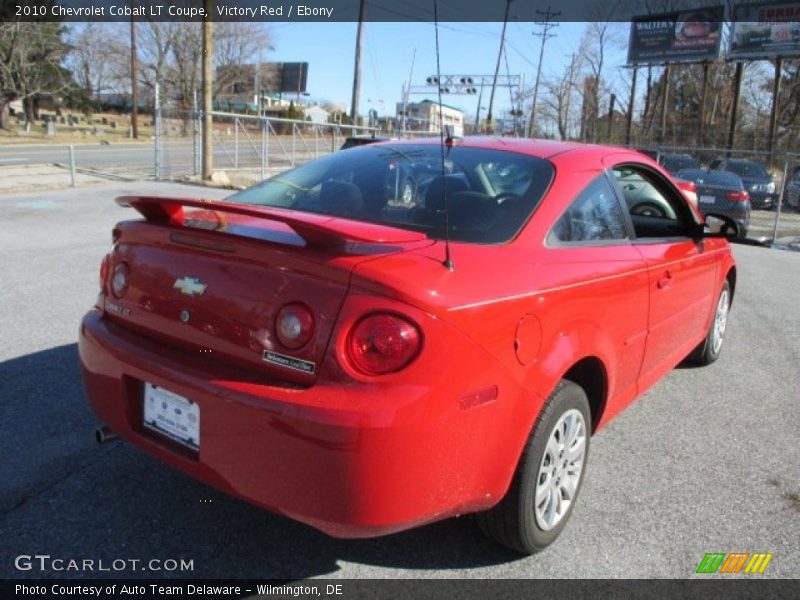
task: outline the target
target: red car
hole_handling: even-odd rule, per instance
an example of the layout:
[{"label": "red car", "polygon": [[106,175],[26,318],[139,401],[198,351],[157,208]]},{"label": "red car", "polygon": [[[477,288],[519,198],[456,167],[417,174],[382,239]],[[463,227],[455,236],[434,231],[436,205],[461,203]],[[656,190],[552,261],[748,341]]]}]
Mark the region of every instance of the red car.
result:
[{"label": "red car", "polygon": [[[148,197],[118,198],[145,217],[119,223],[113,231],[113,248],[101,263],[99,297],[80,327],[80,356],[89,403],[97,416],[113,432],[174,467],[221,490],[339,537],[372,537],[467,513],[477,513],[482,530],[498,542],[524,553],[540,551],[558,536],[572,511],[586,468],[590,437],[685,358],[707,365],[720,355],[737,272],[724,232],[711,232],[662,167],[639,153],[617,148],[528,140],[470,138],[458,141],[388,142],[331,154],[220,201]],[[670,216],[631,215],[616,174],[633,170],[671,207]],[[392,180],[399,160],[409,173],[422,169],[412,206],[397,196]],[[430,174],[430,161],[439,161],[442,174]]]}]

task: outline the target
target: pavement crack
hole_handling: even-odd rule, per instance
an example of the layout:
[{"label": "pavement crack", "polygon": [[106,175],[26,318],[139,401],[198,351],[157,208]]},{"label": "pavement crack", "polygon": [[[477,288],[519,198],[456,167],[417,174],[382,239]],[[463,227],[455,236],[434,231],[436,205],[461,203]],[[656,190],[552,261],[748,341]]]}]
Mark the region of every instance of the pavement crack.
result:
[{"label": "pavement crack", "polygon": [[96,462],[91,460],[81,461],[79,467],[70,470],[53,480],[39,488],[30,491],[25,494],[13,505],[8,508],[0,510],[0,518],[3,518],[23,507],[30,501],[35,499],[45,494],[62,483],[66,481],[73,476],[85,470]]}]

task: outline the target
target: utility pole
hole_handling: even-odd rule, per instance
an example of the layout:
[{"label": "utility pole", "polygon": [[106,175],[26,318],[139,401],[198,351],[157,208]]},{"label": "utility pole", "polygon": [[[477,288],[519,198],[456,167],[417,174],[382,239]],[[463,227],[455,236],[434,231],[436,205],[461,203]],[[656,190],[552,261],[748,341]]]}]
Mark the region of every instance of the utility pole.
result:
[{"label": "utility pole", "polygon": [[361,76],[361,57],[363,46],[364,15],[366,0],[360,0],[359,15],[359,21],[357,30],[355,54],[353,87],[352,94],[350,115],[353,126],[357,124],[356,121],[359,111],[360,84]]},{"label": "utility pole", "polygon": [[548,39],[556,35],[549,33],[550,29],[558,26],[558,23],[550,23],[553,18],[560,16],[561,11],[552,12],[549,5],[546,11],[536,10],[537,14],[544,16],[544,21],[536,24],[543,29],[539,32],[533,32],[533,35],[541,38],[540,52],[535,81],[534,85],[533,98],[528,126],[528,137],[533,137],[535,117],[535,113],[538,96],[538,92],[545,45]]},{"label": "utility pole", "polygon": [[704,131],[706,114],[706,110],[708,90],[709,66],[709,62],[707,61],[703,63],[703,78],[699,120],[698,126],[697,145],[702,145],[704,142]]},{"label": "utility pole", "polygon": [[638,66],[633,64],[631,89],[629,101],[625,137],[625,145],[630,147],[631,139],[633,116],[634,111]]},{"label": "utility pole", "polygon": [[202,71],[202,104],[203,116],[202,139],[202,171],[201,175],[203,180],[210,180],[213,172],[212,113],[213,105],[212,85],[213,81],[213,56],[214,52],[213,41],[213,25],[211,18],[214,0],[204,0],[206,18],[203,20],[202,41],[203,52]]},{"label": "utility pole", "polygon": [[510,7],[512,0],[507,0],[500,43],[495,71],[492,84],[487,114],[487,126],[492,133],[494,131],[493,122],[493,104],[499,71],[504,48],[505,37]]},{"label": "utility pole", "polygon": [[568,79],[568,85],[564,113],[564,130],[566,134],[566,138],[569,139],[569,118],[571,106],[572,90],[575,84],[574,84],[576,60],[576,55],[574,52],[571,56]]},{"label": "utility pole", "polygon": [[729,126],[726,157],[730,157],[735,143],[736,123],[740,94],[743,71],[743,62],[740,61],[736,63],[735,75],[732,86],[733,101]]},{"label": "utility pole", "polygon": [[415,65],[416,47],[413,52],[410,71],[408,84],[404,90],[403,101],[403,108],[402,131],[405,133],[407,130],[407,116],[409,93],[413,77],[414,63]]},{"label": "utility pole", "polygon": [[669,106],[669,99],[671,72],[671,63],[666,63],[663,76],[663,88],[661,114],[661,122],[659,138],[659,144],[665,144],[667,141],[667,130]]},{"label": "utility pole", "polygon": [[773,158],[774,140],[776,130],[779,104],[780,88],[783,62],[781,57],[775,58],[774,70],[773,96],[769,124],[767,147],[769,153],[767,161],[771,162]]},{"label": "utility pole", "polygon": [[131,29],[130,33],[131,41],[131,88],[132,102],[131,125],[131,131],[133,139],[138,139],[138,92],[137,59],[136,28],[135,20],[132,16],[130,25]]}]

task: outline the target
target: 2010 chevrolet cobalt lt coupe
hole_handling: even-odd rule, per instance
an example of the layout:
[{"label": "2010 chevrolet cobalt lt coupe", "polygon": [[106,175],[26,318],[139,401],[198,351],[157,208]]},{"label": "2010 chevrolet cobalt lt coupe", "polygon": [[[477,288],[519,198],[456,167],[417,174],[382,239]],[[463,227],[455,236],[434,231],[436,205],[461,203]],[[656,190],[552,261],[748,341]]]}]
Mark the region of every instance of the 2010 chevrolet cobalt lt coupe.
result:
[{"label": "2010 chevrolet cobalt lt coupe", "polygon": [[[712,232],[662,168],[641,154],[614,148],[564,143],[470,138],[458,140],[374,144],[321,158],[218,202],[183,198],[123,197],[116,200],[144,217],[119,223],[113,231],[113,248],[101,263],[99,298],[80,328],[80,354],[87,393],[93,411],[112,431],[174,467],[224,491],[339,537],[364,537],[390,533],[459,514],[475,513],[488,536],[523,553],[541,550],[558,536],[572,512],[586,468],[591,436],[685,358],[707,365],[720,355],[737,274],[724,231]],[[620,177],[633,171],[641,182],[634,193],[666,208],[659,216],[634,214]],[[400,179],[414,176],[414,198],[405,197]]]}]

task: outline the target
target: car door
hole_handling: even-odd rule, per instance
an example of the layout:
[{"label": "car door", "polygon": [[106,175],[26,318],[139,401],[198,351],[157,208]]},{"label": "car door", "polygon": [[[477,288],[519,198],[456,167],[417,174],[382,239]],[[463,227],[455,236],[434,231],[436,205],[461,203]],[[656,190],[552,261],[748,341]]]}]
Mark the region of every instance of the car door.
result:
[{"label": "car door", "polygon": [[[645,262],[632,243],[631,232],[622,203],[607,173],[601,172],[570,204],[557,220],[547,237],[547,246],[550,251],[549,263],[559,274],[561,283],[553,293],[552,310],[547,322],[580,329],[592,339],[591,351],[600,352],[608,369],[608,404],[603,418],[610,418],[636,397],[637,381],[645,345],[648,305],[648,279]],[[563,339],[569,339],[569,331],[562,331]],[[581,351],[575,346],[572,351]]]},{"label": "car door", "polygon": [[[610,165],[616,182],[618,175],[632,170],[647,182],[647,192],[654,197],[645,199],[651,205],[664,207],[664,211],[657,215],[637,213],[631,209],[628,214],[634,233],[633,244],[647,264],[649,283],[649,310],[647,339],[639,377],[640,392],[648,388],[666,372],[678,364],[705,336],[715,289],[717,262],[713,252],[707,252],[703,241],[694,239],[696,222],[686,201],[677,189],[658,171],[642,163],[627,162]],[[625,197],[626,188],[617,181],[618,192]]]}]

